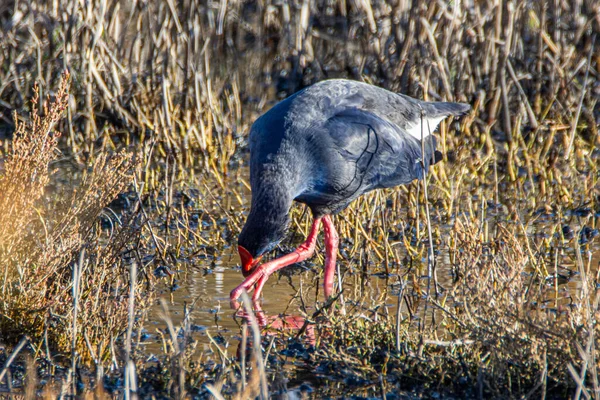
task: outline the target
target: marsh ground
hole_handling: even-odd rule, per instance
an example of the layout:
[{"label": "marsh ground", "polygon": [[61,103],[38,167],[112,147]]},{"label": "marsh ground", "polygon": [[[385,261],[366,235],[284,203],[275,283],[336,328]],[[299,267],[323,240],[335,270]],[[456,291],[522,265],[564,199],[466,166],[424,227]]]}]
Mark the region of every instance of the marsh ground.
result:
[{"label": "marsh ground", "polygon": [[[600,397],[597,369],[600,188],[598,184],[600,105],[600,8],[596,1],[485,1],[424,4],[406,1],[170,1],[132,3],[118,0],[52,1],[0,3],[0,266],[0,336],[4,345],[3,390],[15,394],[166,397],[296,397],[555,398]],[[318,292],[322,255],[273,277],[266,286],[263,307],[274,327],[293,317],[303,328],[263,330],[261,338],[228,306],[228,293],[241,279],[232,249],[249,207],[246,134],[251,121],[280,99],[318,80],[341,77],[362,80],[419,98],[469,102],[474,111],[460,121],[443,123],[437,135],[444,158],[427,176],[427,200],[421,183],[374,193],[359,200],[336,218],[342,238],[340,260],[344,291],[334,302],[324,303]],[[309,216],[296,206],[288,240],[275,253],[294,247],[308,228]],[[425,278],[430,267],[436,272],[434,283]]]}]

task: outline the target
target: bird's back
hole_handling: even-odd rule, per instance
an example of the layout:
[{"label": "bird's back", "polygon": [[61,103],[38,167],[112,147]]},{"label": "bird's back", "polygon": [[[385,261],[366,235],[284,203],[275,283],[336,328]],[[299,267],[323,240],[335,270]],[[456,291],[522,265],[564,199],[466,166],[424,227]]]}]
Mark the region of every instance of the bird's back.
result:
[{"label": "bird's back", "polygon": [[446,102],[427,102],[418,100],[405,95],[395,93],[382,88],[361,82],[342,79],[322,81],[303,90],[283,101],[290,100],[287,117],[291,122],[308,125],[324,121],[347,109],[355,109],[373,114],[387,121],[408,132],[420,122],[421,112],[426,119],[434,120],[454,115],[464,115],[470,108],[469,104]]},{"label": "bird's back", "polygon": [[[315,213],[322,214],[340,211],[359,195],[376,188],[394,186],[407,183],[422,176],[423,166],[428,167],[432,161],[435,148],[435,139],[429,135],[446,116],[465,114],[470,106],[460,103],[424,102],[371,85],[350,80],[330,80],[318,83],[301,91],[277,104],[254,123],[250,136],[251,164],[251,182],[253,191],[268,191],[279,185],[276,190],[287,190],[293,198],[309,205]],[[421,160],[421,137],[425,138],[425,159]]]}]

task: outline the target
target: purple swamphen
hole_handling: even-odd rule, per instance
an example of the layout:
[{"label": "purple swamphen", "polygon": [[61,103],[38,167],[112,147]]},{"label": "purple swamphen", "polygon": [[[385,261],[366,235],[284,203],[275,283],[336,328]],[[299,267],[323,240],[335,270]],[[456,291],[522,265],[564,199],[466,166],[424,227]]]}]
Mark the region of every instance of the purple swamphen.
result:
[{"label": "purple swamphen", "polygon": [[[340,79],[323,81],[302,90],[280,102],[255,121],[250,132],[250,181],[252,194],[251,209],[238,241],[238,249],[242,263],[242,271],[246,279],[231,292],[231,299],[236,300],[242,292],[255,286],[253,300],[257,300],[269,276],[281,268],[308,259],[314,252],[321,222],[324,227],[326,255],[324,275],[324,291],[326,299],[332,294],[338,243],[338,236],[330,216],[339,212],[361,195],[378,188],[388,188],[424,178],[424,171],[437,161],[436,140],[431,134],[442,120],[449,116],[462,116],[470,110],[469,104],[445,102],[426,102],[360,82]],[[258,266],[263,254],[274,248],[284,237],[293,200],[304,203],[311,209],[314,219],[311,230],[305,242],[293,252]],[[422,158],[422,139],[425,154]]]}]

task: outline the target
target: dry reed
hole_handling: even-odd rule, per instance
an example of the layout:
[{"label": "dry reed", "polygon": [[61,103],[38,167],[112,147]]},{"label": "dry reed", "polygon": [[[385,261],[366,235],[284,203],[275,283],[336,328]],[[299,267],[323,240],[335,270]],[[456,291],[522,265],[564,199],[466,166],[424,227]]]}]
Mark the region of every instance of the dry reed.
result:
[{"label": "dry reed", "polygon": [[[336,219],[343,241],[340,250],[341,273],[357,285],[344,295],[345,316],[326,306],[316,315],[319,347],[308,367],[347,372],[378,394],[400,388],[400,377],[418,385],[467,392],[471,397],[552,395],[598,396],[596,349],[597,329],[593,322],[597,306],[590,255],[597,247],[593,236],[579,243],[585,228],[598,229],[599,61],[597,46],[592,45],[600,29],[600,9],[594,0],[561,1],[501,0],[423,4],[405,1],[199,1],[135,3],[111,0],[22,3],[0,6],[0,80],[1,134],[17,129],[13,142],[0,136],[7,157],[1,179],[16,179],[11,191],[0,195],[0,259],[19,273],[5,273],[2,289],[15,295],[3,297],[3,329],[23,325],[38,339],[43,330],[67,351],[72,312],[70,268],[83,246],[87,255],[82,282],[78,331],[88,334],[95,359],[101,360],[117,332],[127,319],[127,279],[116,277],[114,270],[126,271],[119,254],[136,240],[155,251],[155,263],[167,268],[189,253],[209,255],[240,231],[247,194],[244,154],[246,129],[255,117],[276,100],[320,79],[342,77],[362,80],[428,100],[468,101],[474,112],[458,123],[442,123],[438,141],[445,159],[428,174],[427,211],[425,193],[415,184],[362,197]],[[49,211],[39,203],[48,182],[47,166],[55,157],[56,136],[41,134],[20,142],[19,124],[11,122],[9,111],[23,108],[37,81],[46,92],[67,65],[75,81],[67,103],[66,92],[57,92],[59,108],[45,112],[38,129],[59,124],[66,137],[58,145],[77,161],[93,166],[77,192]],[[258,375],[245,373],[215,343],[216,364],[193,362],[194,343],[187,346],[171,332],[164,338],[166,361],[172,370],[160,376],[158,389],[181,397],[212,377],[217,392],[244,393],[235,386],[259,388]],[[131,181],[132,163],[128,155],[105,156],[127,146],[136,150],[143,168],[136,177],[137,203],[144,217],[142,230],[131,229],[132,217],[104,244],[94,222],[104,206]],[[385,311],[385,295],[369,288],[368,272],[381,271],[400,287],[398,321]],[[441,283],[439,298],[428,297],[420,277],[428,270],[429,244],[435,244],[436,260],[453,274]],[[563,298],[558,276],[577,269],[581,286],[574,301]],[[24,146],[19,174],[14,175],[9,147]],[[296,207],[292,229],[306,232],[309,217]],[[5,310],[34,309],[27,322]],[[60,107],[67,111],[68,120],[59,123]],[[100,294],[109,291],[118,295],[110,301]],[[194,198],[194,206],[184,206],[185,198]],[[153,371],[136,368],[142,377]],[[233,373],[242,371],[242,383]]]},{"label": "dry reed", "polygon": [[[54,100],[47,98],[42,113],[38,108],[38,95],[33,98],[29,122],[15,120],[17,128],[0,180],[0,203],[5,210],[0,217],[0,263],[3,267],[1,282],[2,298],[0,302],[2,335],[5,340],[12,340],[22,334],[29,334],[36,346],[50,348],[60,352],[78,352],[84,361],[107,359],[110,338],[122,334],[127,315],[127,296],[129,292],[128,280],[122,278],[122,273],[126,271],[122,254],[137,231],[132,216],[123,216],[122,223],[109,233],[100,228],[99,217],[107,205],[130,184],[135,165],[130,154],[100,155],[70,193],[59,193],[59,199],[46,200],[50,176],[49,165],[57,156],[57,134],[53,129],[67,107],[69,75],[64,74]],[[145,294],[136,297],[142,310],[149,298]]]}]

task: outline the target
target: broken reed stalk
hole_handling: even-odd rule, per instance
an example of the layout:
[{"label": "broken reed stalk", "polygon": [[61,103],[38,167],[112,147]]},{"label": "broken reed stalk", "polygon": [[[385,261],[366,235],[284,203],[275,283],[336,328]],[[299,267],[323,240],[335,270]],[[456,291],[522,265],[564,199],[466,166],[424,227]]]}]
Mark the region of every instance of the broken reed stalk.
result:
[{"label": "broken reed stalk", "polygon": [[[426,220],[428,232],[428,272],[427,291],[424,308],[422,322],[420,322],[421,342],[419,349],[419,355],[422,355],[424,340],[423,336],[425,324],[431,293],[431,282],[433,278],[436,297],[438,292],[436,270],[435,256],[429,207],[428,186],[427,181],[428,173],[425,162],[425,140],[424,131],[425,127],[424,120],[424,110],[421,109],[420,113],[421,127],[421,169],[423,174],[422,178],[422,182],[424,193],[424,203],[426,215]],[[428,121],[427,126],[430,137],[432,134]],[[417,230],[419,230],[420,226],[417,226]],[[435,157],[433,153],[432,151],[432,157]],[[428,163],[432,163],[430,159]]]},{"label": "broken reed stalk", "polygon": [[25,358],[25,364],[26,372],[24,394],[24,399],[32,399],[36,398],[37,386],[38,386],[36,364],[35,366],[35,361],[31,355],[27,354]]},{"label": "broken reed stalk", "polygon": [[517,77],[513,67],[509,59],[507,59],[506,65],[510,75],[513,82],[517,88],[521,97],[522,101],[526,108],[526,110],[532,129],[537,129],[539,125],[536,118],[526,94],[521,85]]},{"label": "broken reed stalk", "polygon": [[161,309],[160,317],[167,325],[168,330],[174,355],[174,359],[172,362],[176,361],[176,375],[178,378],[177,384],[178,388],[177,397],[180,399],[184,399],[186,394],[185,385],[185,371],[183,367],[184,343],[180,344],[178,338],[173,322],[171,318],[167,302],[162,297],[160,300]]},{"label": "broken reed stalk", "polygon": [[226,400],[217,388],[212,384],[206,384],[205,387],[216,400]]},{"label": "broken reed stalk", "polygon": [[245,319],[242,325],[242,338],[241,345],[242,350],[240,355],[240,359],[241,367],[240,369],[242,382],[242,391],[244,391],[246,387],[246,353],[248,334],[248,324]]},{"label": "broken reed stalk", "polygon": [[396,340],[396,349],[399,353],[401,349],[401,341],[400,334],[402,310],[402,300],[404,295],[404,291],[406,286],[406,282],[401,278],[400,286],[401,284],[399,291],[397,299],[396,322],[396,330],[395,334]]},{"label": "broken reed stalk", "polygon": [[79,257],[79,262],[73,263],[73,285],[72,289],[73,301],[73,310],[72,333],[71,360],[72,388],[72,394],[77,395],[77,372],[76,374],[78,352],[77,349],[77,343],[78,335],[77,324],[79,304],[80,290],[81,276],[83,268],[83,264],[85,257],[85,249],[82,249]]},{"label": "broken reed stalk", "polygon": [[[437,285],[436,264],[433,237],[429,205],[428,186],[427,177],[428,179],[428,171],[425,167],[425,147],[423,129],[424,131],[423,116],[423,110],[421,110],[421,160],[423,173],[423,177],[422,181],[423,183],[424,197],[428,235],[428,276],[432,278],[433,276],[436,294],[438,293]],[[428,121],[427,126],[430,137],[432,134]],[[433,154],[432,152],[432,157],[436,157]]]},{"label": "broken reed stalk", "polygon": [[128,322],[126,335],[125,350],[126,355],[124,372],[125,378],[125,399],[130,399],[130,397],[136,397],[137,387],[136,371],[135,366],[131,358],[132,346],[132,337],[135,315],[135,291],[137,283],[137,265],[134,261],[130,267],[130,288],[128,314]]},{"label": "broken reed stalk", "polygon": [[250,327],[253,335],[253,354],[255,361],[257,364],[257,373],[259,374],[260,382],[260,394],[261,400],[266,400],[269,398],[265,367],[263,360],[261,345],[261,338],[260,329],[255,315],[253,310],[251,301],[246,291],[244,291],[241,296],[246,317],[250,323]]}]

